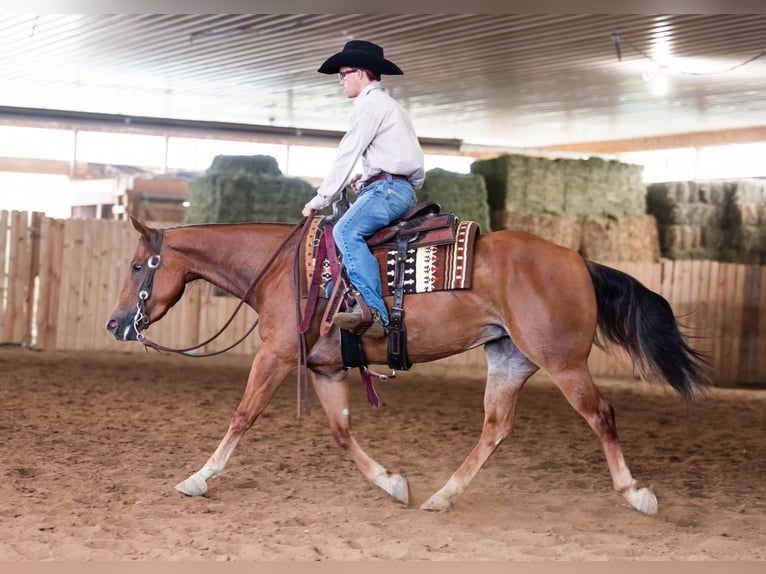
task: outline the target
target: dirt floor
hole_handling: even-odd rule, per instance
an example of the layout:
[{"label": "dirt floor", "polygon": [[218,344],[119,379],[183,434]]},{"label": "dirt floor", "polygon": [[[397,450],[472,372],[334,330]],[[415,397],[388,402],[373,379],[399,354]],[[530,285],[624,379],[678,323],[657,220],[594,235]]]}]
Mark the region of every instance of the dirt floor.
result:
[{"label": "dirt floor", "polygon": [[599,386],[616,408],[618,426],[629,466],[638,480],[655,488],[661,512],[652,518],[635,512],[614,492],[598,441],[549,380],[537,375],[522,392],[515,433],[494,456],[448,513],[423,512],[417,507],[446,481],[477,441],[482,419],[483,378],[452,368],[419,366],[378,388],[384,404],[379,410],[369,407],[357,376],[352,376],[354,433],[364,449],[390,470],[409,478],[413,506],[404,508],[366,481],[333,441],[315,396],[311,395],[312,414],[297,418],[295,381],[289,379],[238,448],[223,476],[212,480],[206,496],[192,499],[174,491],[174,485],[202,466],[223,435],[243,389],[250,361],[236,356],[197,359],[149,354],[52,353],[0,348],[0,430],[2,457],[0,492],[0,560],[8,560],[706,560],[766,560],[766,390],[717,390],[688,417],[679,398],[659,388],[626,380],[598,380]]}]

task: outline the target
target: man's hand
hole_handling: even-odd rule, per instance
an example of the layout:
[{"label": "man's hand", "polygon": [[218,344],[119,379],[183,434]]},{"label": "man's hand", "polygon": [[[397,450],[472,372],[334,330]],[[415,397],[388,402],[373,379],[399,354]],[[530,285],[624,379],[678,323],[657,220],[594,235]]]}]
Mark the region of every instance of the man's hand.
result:
[{"label": "man's hand", "polygon": [[307,203],[304,207],[302,211],[302,215],[305,217],[311,217],[315,214],[315,210]]},{"label": "man's hand", "polygon": [[355,174],[349,182],[349,184],[355,192],[357,196],[360,192],[361,191],[358,184],[362,176],[362,174]]}]

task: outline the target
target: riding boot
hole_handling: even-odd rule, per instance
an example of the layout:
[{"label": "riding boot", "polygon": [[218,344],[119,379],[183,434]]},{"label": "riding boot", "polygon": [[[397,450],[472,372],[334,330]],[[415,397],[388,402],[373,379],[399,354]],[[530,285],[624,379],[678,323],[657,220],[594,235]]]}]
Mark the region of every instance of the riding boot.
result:
[{"label": "riding boot", "polygon": [[[359,328],[363,321],[362,309],[357,306],[350,312],[339,312],[334,315],[333,319],[333,323],[340,328],[354,332]],[[360,334],[372,338],[380,338],[384,337],[386,333],[379,310],[374,309],[370,309],[372,316],[372,321],[369,326]]]}]

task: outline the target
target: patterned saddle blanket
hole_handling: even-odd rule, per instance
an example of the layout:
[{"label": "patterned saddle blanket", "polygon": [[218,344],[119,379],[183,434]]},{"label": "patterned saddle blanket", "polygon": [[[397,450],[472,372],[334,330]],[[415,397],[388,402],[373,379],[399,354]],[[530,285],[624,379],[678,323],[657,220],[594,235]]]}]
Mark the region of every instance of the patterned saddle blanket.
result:
[{"label": "patterned saddle blanket", "polygon": [[[446,239],[441,243],[420,245],[417,240],[408,246],[404,270],[404,293],[408,294],[461,289],[470,289],[471,284],[474,244],[479,231],[478,223],[471,221],[459,221],[457,225],[454,239]],[[328,257],[317,263],[316,259],[320,236],[324,232],[323,217],[314,217],[306,234],[304,244],[306,289],[310,287],[309,283],[314,275],[314,268],[319,263],[322,267],[320,294],[325,293],[327,285],[332,279],[331,265]],[[384,295],[393,295],[397,249],[392,243],[388,242],[371,248],[379,264]]]}]

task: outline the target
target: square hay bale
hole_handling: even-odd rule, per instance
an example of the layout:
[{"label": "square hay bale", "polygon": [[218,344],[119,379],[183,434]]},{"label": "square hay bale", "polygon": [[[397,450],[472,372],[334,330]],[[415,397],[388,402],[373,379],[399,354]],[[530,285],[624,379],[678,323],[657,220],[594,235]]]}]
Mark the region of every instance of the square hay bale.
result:
[{"label": "square hay bale", "polygon": [[494,211],[492,215],[493,229],[509,229],[523,231],[531,233],[570,249],[579,250],[581,242],[581,222],[578,217],[567,215],[555,215],[505,211]]},{"label": "square hay bale", "polygon": [[660,257],[660,242],[655,218],[651,216],[635,216],[615,219],[596,216],[587,216],[582,219],[582,243],[579,252],[586,258],[599,261],[659,262]]},{"label": "square hay bale", "polygon": [[753,225],[742,225],[736,231],[734,244],[731,246],[736,249],[736,262],[745,264],[760,265],[766,264],[766,234],[761,226]]},{"label": "square hay bale", "polygon": [[566,212],[578,215],[599,215],[607,217],[619,217],[646,214],[645,198],[646,190],[642,180],[642,167],[613,160],[606,160],[596,157],[592,157],[586,160],[568,160],[566,183]]},{"label": "square hay bale", "polygon": [[525,182],[528,156],[518,155],[504,155],[497,158],[476,161],[471,164],[471,173],[482,176],[485,180],[487,192],[487,200],[491,211],[521,211],[525,201],[526,195],[525,191],[526,187]]},{"label": "square hay bale", "polygon": [[[235,161],[227,162],[223,160],[224,156],[218,156],[208,173],[189,184],[190,196],[190,204],[186,214],[186,223],[228,223],[251,222],[294,223],[300,219],[303,206],[315,195],[315,189],[307,182],[298,178],[292,178],[272,173],[247,171],[243,166],[251,170],[256,166],[261,167],[269,164],[260,155],[255,163],[249,163],[236,156]],[[233,171],[224,171],[224,167]]]},{"label": "square hay bale", "polygon": [[766,260],[766,181],[751,179],[657,183],[648,186],[647,201],[649,212],[656,216],[660,230],[662,252],[664,257],[675,258],[710,259],[729,262],[750,263]]},{"label": "square hay bale", "polygon": [[278,166],[277,160],[271,156],[265,155],[232,156],[224,155],[217,155],[213,160],[210,167],[206,170],[206,174],[221,173],[232,175],[241,173],[254,175],[263,174],[278,176],[283,174]]},{"label": "square hay bale", "polygon": [[526,163],[525,186],[522,192],[523,198],[524,211],[535,213],[562,214],[566,212],[567,169],[566,160],[550,160],[545,158],[529,157]]},{"label": "square hay bale", "polygon": [[490,219],[485,180],[480,176],[473,174],[460,174],[438,168],[428,171],[422,188],[416,192],[419,202],[433,201],[440,204],[443,212],[453,212],[462,220],[476,221],[479,225],[481,231],[488,232],[492,229]]},{"label": "square hay bale", "polygon": [[483,176],[487,183],[488,201],[491,211],[503,211],[579,215],[600,215],[616,217],[646,214],[645,186],[642,181],[642,167],[621,162],[593,157],[586,160],[552,159],[530,156],[508,154],[488,160],[478,160],[471,165],[472,172]]},{"label": "square hay bale", "polygon": [[685,231],[688,226],[673,224],[675,225],[667,225],[660,227],[659,232],[661,249],[663,256],[672,259],[691,259],[691,253],[685,246]]},{"label": "square hay bale", "polygon": [[690,197],[689,201],[697,201],[715,206],[722,207],[727,203],[729,196],[733,193],[733,189],[736,184],[734,182],[711,180],[683,182],[689,186],[693,193],[693,197]]}]

